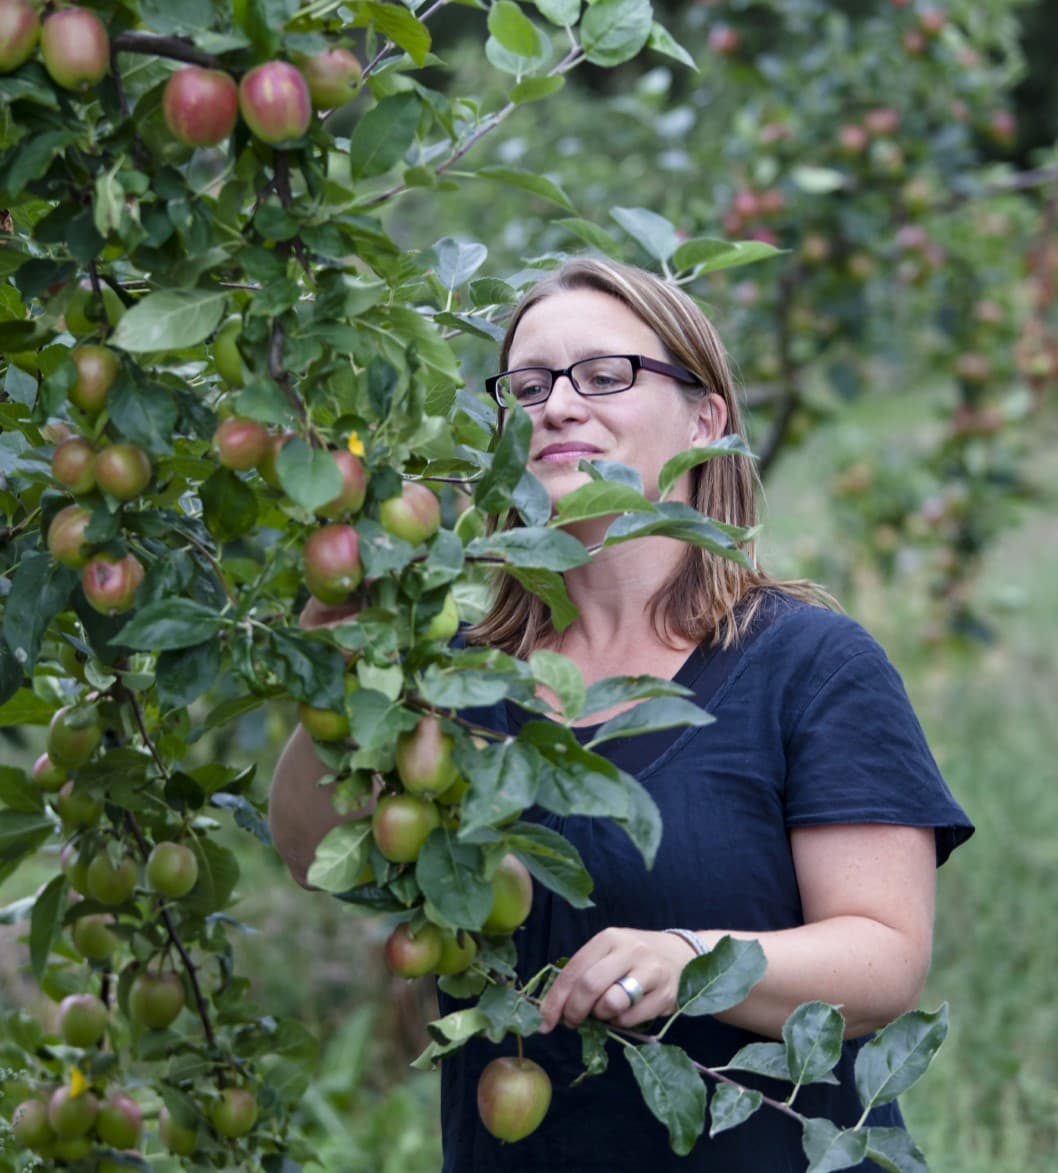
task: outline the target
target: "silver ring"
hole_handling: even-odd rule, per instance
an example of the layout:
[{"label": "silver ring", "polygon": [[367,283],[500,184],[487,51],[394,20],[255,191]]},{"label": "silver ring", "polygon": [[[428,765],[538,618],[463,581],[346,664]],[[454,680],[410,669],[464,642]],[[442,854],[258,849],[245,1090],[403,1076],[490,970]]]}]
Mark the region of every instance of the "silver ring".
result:
[{"label": "silver ring", "polygon": [[639,982],[629,974],[616,981],[613,984],[620,987],[626,994],[629,998],[630,1006],[635,1006],[644,996],[645,991]]}]

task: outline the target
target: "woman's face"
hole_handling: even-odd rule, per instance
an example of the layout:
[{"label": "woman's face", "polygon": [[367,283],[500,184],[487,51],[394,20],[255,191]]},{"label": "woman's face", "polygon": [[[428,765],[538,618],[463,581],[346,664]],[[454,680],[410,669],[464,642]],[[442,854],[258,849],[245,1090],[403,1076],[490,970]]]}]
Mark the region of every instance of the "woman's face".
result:
[{"label": "woman's face", "polygon": [[[641,472],[647,497],[657,498],[657,477],[664,463],[677,452],[718,439],[726,423],[726,406],[718,394],[689,401],[674,378],[640,369],[633,388],[613,395],[585,397],[575,392],[567,376],[558,379],[545,403],[526,408],[533,425],[529,468],[546,486],[553,502],[588,480],[587,474],[576,470],[581,459],[617,461]],[[579,289],[550,295],[527,310],[516,329],[507,364],[508,370],[533,365],[559,370],[588,357],[616,354],[634,354],[671,362],[657,334],[623,303],[603,292]],[[686,479],[672,495],[686,501]]]}]

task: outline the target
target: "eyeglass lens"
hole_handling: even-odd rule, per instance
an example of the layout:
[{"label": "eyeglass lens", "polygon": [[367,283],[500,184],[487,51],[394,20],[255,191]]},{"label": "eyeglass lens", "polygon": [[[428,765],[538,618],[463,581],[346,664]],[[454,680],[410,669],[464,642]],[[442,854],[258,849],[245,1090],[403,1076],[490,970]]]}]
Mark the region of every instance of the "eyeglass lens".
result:
[{"label": "eyeglass lens", "polygon": [[[570,377],[580,394],[589,396],[610,394],[631,388],[635,379],[635,367],[626,356],[603,356],[582,360],[572,365],[569,372]],[[509,394],[522,405],[531,404],[547,398],[553,386],[553,373],[547,368],[524,368],[502,376],[497,383],[497,391],[502,395]]]}]

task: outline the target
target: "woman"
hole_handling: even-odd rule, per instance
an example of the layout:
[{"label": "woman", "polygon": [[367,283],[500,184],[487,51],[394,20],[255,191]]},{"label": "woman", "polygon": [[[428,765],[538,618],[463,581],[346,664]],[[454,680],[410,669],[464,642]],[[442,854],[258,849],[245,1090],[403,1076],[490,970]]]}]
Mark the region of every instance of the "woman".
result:
[{"label": "woman", "polygon": [[[474,1101],[478,1074],[501,1049],[477,1039],[443,1064],[442,1106],[446,1172],[710,1170],[755,1173],[805,1168],[799,1124],[764,1108],[747,1125],[699,1141],[688,1157],[676,1158],[617,1051],[604,1074],[570,1088],[582,1065],[577,1025],[589,1016],[639,1029],[673,1011],[680,971],[696,952],[727,934],[760,940],[768,971],[743,1003],[716,1018],[680,1020],[666,1037],[700,1062],[720,1066],[747,1042],[779,1038],[784,1020],[802,1002],[821,1000],[842,1005],[848,1037],[836,1084],[802,1088],[796,1108],[850,1126],[861,1114],[850,1075],[860,1039],[916,1004],[930,963],[935,868],[973,829],[942,781],[897,676],[879,646],[856,624],[825,606],[825,595],[805,583],[782,583],[667,538],[649,537],[601,550],[564,578],[580,617],[560,636],[549,627],[544,607],[511,579],[502,584],[490,613],[466,638],[525,656],[540,647],[557,650],[577,664],[587,683],[612,675],[647,674],[679,680],[717,718],[714,725],[610,743],[601,750],[639,779],[660,807],[665,832],[650,873],[622,831],[607,821],[530,813],[574,842],[595,880],[594,907],[575,911],[538,885],[532,914],[517,939],[523,977],[564,955],[570,959],[543,1001],[544,1029],[524,1047],[551,1075],[555,1097],[542,1127],[518,1145],[501,1146],[479,1124]],[[689,298],[649,273],[603,259],[572,260],[531,290],[512,316],[490,391],[501,405],[517,398],[533,421],[529,466],[555,501],[585,481],[581,460],[619,461],[639,470],[647,495],[657,496],[657,474],[674,453],[742,432],[725,354],[711,326]],[[316,843],[336,818],[318,789],[304,784],[321,773],[304,738],[296,734],[278,768],[272,819],[280,849],[302,881]],[[744,457],[716,457],[684,475],[673,494],[719,521],[746,526],[755,522],[754,476]],[[505,703],[467,716],[513,735],[528,714]],[[588,547],[601,543],[610,518],[570,526]],[[900,1124],[895,1104],[872,1113],[871,1124]]]}]

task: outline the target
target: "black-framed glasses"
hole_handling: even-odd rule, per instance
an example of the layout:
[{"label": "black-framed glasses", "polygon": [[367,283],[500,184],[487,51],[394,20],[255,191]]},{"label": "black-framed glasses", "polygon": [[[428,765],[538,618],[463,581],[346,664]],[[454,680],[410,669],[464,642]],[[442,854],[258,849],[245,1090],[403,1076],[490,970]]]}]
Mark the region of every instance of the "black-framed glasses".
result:
[{"label": "black-framed glasses", "polygon": [[583,359],[562,370],[539,367],[524,367],[502,372],[485,380],[487,392],[502,408],[511,398],[523,408],[547,401],[559,377],[566,376],[579,396],[592,397],[616,394],[630,389],[635,383],[640,370],[655,372],[691,385],[700,385],[700,380],[685,368],[641,355],[601,355]]}]

